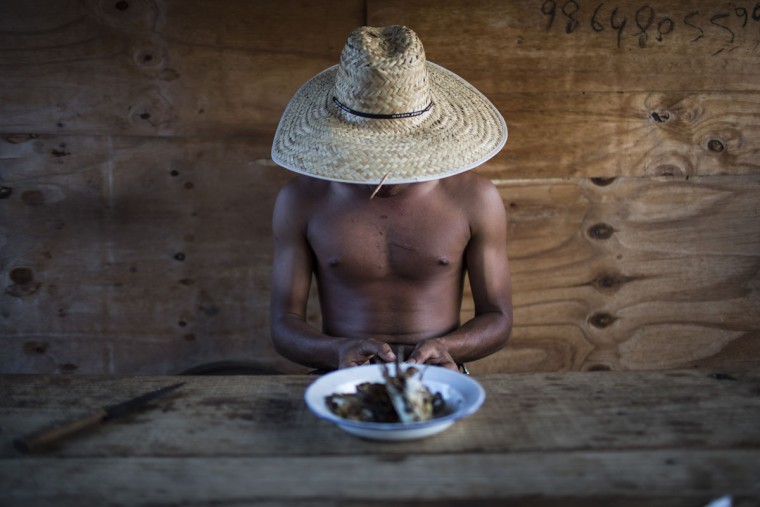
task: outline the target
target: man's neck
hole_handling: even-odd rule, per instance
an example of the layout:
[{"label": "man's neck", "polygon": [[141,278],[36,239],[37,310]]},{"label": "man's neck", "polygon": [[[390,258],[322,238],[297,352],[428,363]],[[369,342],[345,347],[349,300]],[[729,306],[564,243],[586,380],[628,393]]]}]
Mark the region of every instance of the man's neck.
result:
[{"label": "man's neck", "polygon": [[370,197],[377,198],[389,198],[424,193],[433,188],[437,185],[438,180],[407,183],[397,184],[347,184],[350,191],[358,195],[364,195],[369,199]]},{"label": "man's neck", "polygon": [[365,186],[368,190],[370,197],[382,198],[386,198],[395,196],[404,191],[411,185],[409,184],[391,184],[387,185],[383,184],[378,187],[378,185],[367,185]]}]

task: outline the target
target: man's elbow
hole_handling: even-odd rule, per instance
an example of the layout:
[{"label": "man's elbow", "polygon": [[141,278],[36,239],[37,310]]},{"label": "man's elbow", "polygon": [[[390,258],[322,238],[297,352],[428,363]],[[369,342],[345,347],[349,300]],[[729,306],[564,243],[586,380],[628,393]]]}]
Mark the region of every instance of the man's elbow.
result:
[{"label": "man's elbow", "polygon": [[513,319],[511,307],[500,311],[496,312],[498,321],[497,344],[499,350],[505,347],[508,343],[512,335]]},{"label": "man's elbow", "polygon": [[275,351],[281,355],[288,356],[287,338],[288,334],[287,331],[288,327],[286,322],[287,318],[283,315],[272,315],[270,323],[270,339],[275,350]]}]

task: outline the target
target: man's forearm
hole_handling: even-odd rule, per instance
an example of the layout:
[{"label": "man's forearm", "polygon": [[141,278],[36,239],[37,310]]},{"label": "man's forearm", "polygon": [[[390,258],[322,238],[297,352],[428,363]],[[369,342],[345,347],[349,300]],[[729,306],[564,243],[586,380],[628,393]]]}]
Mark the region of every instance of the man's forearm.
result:
[{"label": "man's forearm", "polygon": [[277,352],[292,361],[305,366],[321,369],[333,369],[338,368],[340,357],[339,349],[345,338],[327,336],[319,332],[300,318],[296,316],[287,315],[273,319],[271,330],[272,340]]},{"label": "man's forearm", "polygon": [[470,362],[487,356],[496,352],[504,347],[511,335],[512,323],[512,317],[511,312],[499,312],[495,311],[479,314],[452,332],[439,338],[446,346],[450,355],[458,363]]}]

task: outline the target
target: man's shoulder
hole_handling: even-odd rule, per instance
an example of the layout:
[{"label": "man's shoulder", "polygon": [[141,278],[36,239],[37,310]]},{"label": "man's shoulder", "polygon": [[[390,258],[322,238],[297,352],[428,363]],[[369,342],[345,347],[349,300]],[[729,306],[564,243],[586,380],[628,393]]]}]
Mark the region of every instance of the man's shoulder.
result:
[{"label": "man's shoulder", "polygon": [[280,190],[280,194],[307,194],[312,195],[321,193],[325,191],[329,188],[330,182],[328,181],[303,175],[296,175],[283,186]]},{"label": "man's shoulder", "polygon": [[498,191],[491,180],[472,171],[468,171],[441,180],[443,189],[450,195],[456,199],[464,202],[475,201],[479,201],[489,195],[493,196],[498,195]]},{"label": "man's shoulder", "polygon": [[450,203],[465,214],[472,230],[480,230],[486,224],[494,222],[496,219],[505,215],[504,203],[498,189],[490,179],[473,172],[467,172],[443,180],[445,190],[450,199]]},{"label": "man's shoulder", "polygon": [[281,187],[278,194],[277,201],[285,204],[292,203],[302,208],[313,202],[318,202],[327,191],[330,183],[327,181],[302,175],[298,175]]},{"label": "man's shoulder", "polygon": [[305,224],[323,200],[329,186],[329,182],[306,176],[298,175],[283,185],[277,195],[274,208],[275,221],[288,216],[287,223],[294,224],[298,223]]}]

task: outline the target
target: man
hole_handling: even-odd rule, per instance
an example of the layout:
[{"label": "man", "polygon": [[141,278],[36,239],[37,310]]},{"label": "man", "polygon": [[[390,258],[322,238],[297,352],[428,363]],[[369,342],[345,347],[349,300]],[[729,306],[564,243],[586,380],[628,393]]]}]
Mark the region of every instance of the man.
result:
[{"label": "man", "polygon": [[[338,65],[315,76],[295,94],[281,120],[272,148],[273,161],[300,174],[282,189],[276,201],[273,220],[274,246],[271,311],[272,340],[279,353],[297,363],[324,370],[354,366],[374,361],[393,362],[400,353],[408,363],[432,364],[455,369],[462,363],[482,358],[502,348],[510,336],[512,323],[511,290],[506,251],[506,216],[501,198],[491,182],[469,171],[497,154],[507,140],[506,123],[492,104],[466,81],[427,60],[417,34],[404,26],[379,28],[361,27],[350,34]],[[316,278],[324,328],[319,331],[306,324],[306,309],[312,274]],[[475,318],[460,326],[460,310],[465,272],[469,277],[475,305]]]}]

